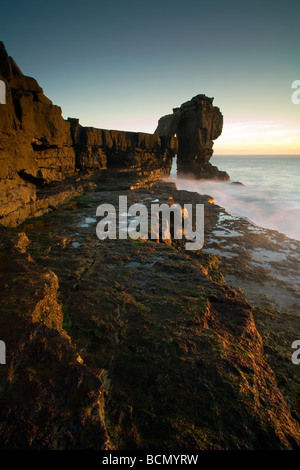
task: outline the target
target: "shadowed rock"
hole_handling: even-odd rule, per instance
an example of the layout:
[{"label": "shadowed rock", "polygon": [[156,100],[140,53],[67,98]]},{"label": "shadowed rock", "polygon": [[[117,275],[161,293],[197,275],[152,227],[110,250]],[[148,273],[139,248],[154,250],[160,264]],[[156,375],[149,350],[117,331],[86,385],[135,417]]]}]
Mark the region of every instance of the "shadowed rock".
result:
[{"label": "shadowed rock", "polygon": [[223,116],[218,107],[213,106],[213,98],[209,98],[204,95],[198,95],[189,101],[181,105],[181,108],[173,108],[173,114],[167,115],[160,119],[155,134],[161,136],[170,137],[176,134],[178,138],[178,145],[177,166],[179,175],[189,175],[198,178],[208,178],[225,180],[229,180],[229,176],[226,172],[220,171],[209,163],[209,161],[213,153],[213,141],[221,135],[223,124]]}]

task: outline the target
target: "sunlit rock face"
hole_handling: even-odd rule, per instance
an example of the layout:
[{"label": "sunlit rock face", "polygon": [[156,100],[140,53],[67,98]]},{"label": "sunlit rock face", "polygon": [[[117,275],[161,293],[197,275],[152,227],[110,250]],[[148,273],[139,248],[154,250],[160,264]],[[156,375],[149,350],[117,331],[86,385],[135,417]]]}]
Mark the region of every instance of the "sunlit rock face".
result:
[{"label": "sunlit rock face", "polygon": [[38,200],[37,194],[40,187],[45,183],[51,183],[60,181],[75,172],[75,153],[70,133],[70,124],[63,119],[60,107],[54,105],[44,94],[36,80],[23,74],[14,61],[7,53],[4,44],[0,42],[0,78],[6,85],[6,104],[0,104],[0,223],[6,225],[15,225],[21,222],[28,216],[32,215],[38,211],[43,202]]},{"label": "sunlit rock face", "polygon": [[177,152],[177,140],[144,133],[109,130],[81,126],[78,119],[63,119],[61,107],[55,105],[44,94],[42,89],[35,79],[24,75],[15,62],[7,53],[4,44],[0,41],[0,80],[5,89],[5,104],[0,104],[0,224],[7,226],[16,226],[29,217],[40,215],[54,208],[83,191],[95,186],[94,182],[113,173],[123,177],[126,170],[126,178],[133,177],[151,181],[169,174],[172,166],[172,159]]},{"label": "sunlit rock face", "polygon": [[221,135],[223,126],[223,116],[218,107],[213,106],[213,98],[209,98],[204,95],[198,95],[189,101],[182,104],[180,108],[174,108],[172,114],[162,117],[159,121],[155,134],[162,136],[170,137],[176,134],[178,138],[178,147],[177,164],[178,174],[188,176],[199,178],[209,178],[225,180],[229,180],[227,173],[220,171],[209,163],[209,161],[213,153],[213,141]]},{"label": "sunlit rock face", "polygon": [[169,175],[172,164],[172,159],[177,151],[177,141],[174,137],[168,138],[161,138],[157,135],[138,132],[121,131],[115,130],[99,129],[91,127],[82,127],[79,123],[78,119],[69,118],[74,145],[76,152],[76,167],[82,169],[130,169],[134,171],[141,171],[145,172],[153,170],[161,170],[161,175]]}]

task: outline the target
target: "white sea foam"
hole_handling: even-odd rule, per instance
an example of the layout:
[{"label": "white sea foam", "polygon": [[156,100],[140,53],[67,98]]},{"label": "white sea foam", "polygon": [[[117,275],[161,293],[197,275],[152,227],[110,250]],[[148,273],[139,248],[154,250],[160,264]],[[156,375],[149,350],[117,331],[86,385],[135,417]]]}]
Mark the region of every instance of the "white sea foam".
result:
[{"label": "white sea foam", "polygon": [[[170,180],[175,182],[178,188],[193,191],[212,196],[217,204],[225,208],[228,212],[248,218],[258,226],[276,230],[287,235],[288,237],[300,240],[300,156],[214,156],[210,161],[221,170],[227,171],[231,178],[231,182],[220,182],[204,180],[190,180],[176,177],[176,168],[173,164]],[[230,184],[235,181],[242,182],[245,186]]]}]

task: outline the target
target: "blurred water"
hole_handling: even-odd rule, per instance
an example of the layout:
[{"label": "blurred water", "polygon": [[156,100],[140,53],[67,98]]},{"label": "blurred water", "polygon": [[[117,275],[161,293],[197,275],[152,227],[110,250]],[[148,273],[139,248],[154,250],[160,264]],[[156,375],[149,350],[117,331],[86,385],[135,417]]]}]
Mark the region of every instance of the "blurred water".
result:
[{"label": "blurred water", "polygon": [[[231,178],[231,182],[221,182],[202,180],[190,180],[176,177],[176,161],[173,166],[170,179],[176,182],[178,189],[184,189],[194,191],[212,196],[217,204],[225,208],[228,212],[248,218],[256,224],[263,227],[276,230],[300,241],[300,156],[259,156],[213,156],[211,163],[220,169],[227,171]],[[232,184],[233,182],[241,182],[245,186]]]}]

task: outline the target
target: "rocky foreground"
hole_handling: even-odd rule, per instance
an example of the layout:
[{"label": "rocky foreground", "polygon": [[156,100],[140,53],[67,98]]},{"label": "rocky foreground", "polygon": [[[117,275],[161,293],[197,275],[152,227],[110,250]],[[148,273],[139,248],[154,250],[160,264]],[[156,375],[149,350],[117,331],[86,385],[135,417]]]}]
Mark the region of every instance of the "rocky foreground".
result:
[{"label": "rocky foreground", "polygon": [[[1,228],[1,309],[0,332],[7,345],[8,364],[0,369],[1,377],[0,448],[67,449],[281,449],[299,448],[300,428],[277,384],[276,378],[266,359],[263,342],[254,321],[252,308],[242,295],[226,284],[215,256],[204,251],[186,252],[182,240],[170,243],[135,240],[98,240],[95,233],[97,205],[107,202],[117,205],[120,188],[102,187],[73,201],[50,214],[27,222],[18,229]],[[217,226],[221,209],[210,202],[208,197],[176,190],[174,185],[157,183],[149,189],[142,188],[122,190],[130,203],[140,201],[147,205],[152,201],[205,204],[206,240]]]}]

